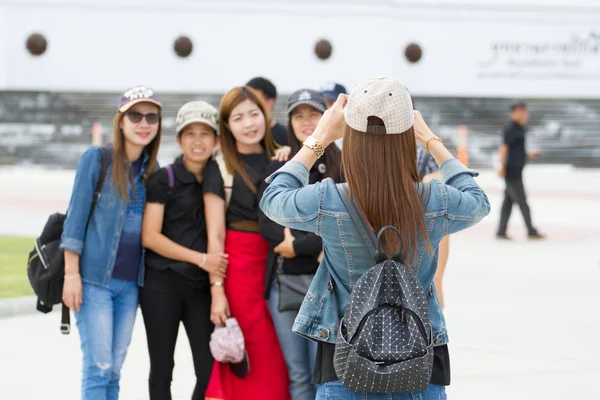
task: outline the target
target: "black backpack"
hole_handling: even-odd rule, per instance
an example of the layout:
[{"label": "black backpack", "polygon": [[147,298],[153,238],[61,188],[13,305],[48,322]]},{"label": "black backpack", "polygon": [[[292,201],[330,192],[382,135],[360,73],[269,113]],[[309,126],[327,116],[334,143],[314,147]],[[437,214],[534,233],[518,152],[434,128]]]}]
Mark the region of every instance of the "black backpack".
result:
[{"label": "black backpack", "polygon": [[[426,293],[414,272],[405,265],[404,255],[400,249],[390,260],[381,247],[381,238],[384,232],[390,229],[401,235],[397,228],[390,226],[383,227],[376,237],[360,215],[357,205],[349,199],[347,185],[339,184],[338,190],[354,223],[375,260],[375,265],[365,272],[353,285],[347,306],[339,325],[334,355],[334,366],[338,379],[352,392],[388,393],[417,392],[426,389],[431,378],[434,356],[432,336]],[[424,206],[429,202],[430,184],[419,184],[419,189]]]},{"label": "black backpack", "polygon": [[[64,223],[67,215],[59,213],[53,213],[48,219],[40,235],[34,242],[34,248],[29,254],[27,269],[27,273],[30,284],[37,297],[37,310],[44,313],[51,312],[54,305],[62,303],[62,296],[64,280],[64,253],[60,246]],[[101,190],[108,165],[109,159],[108,149],[104,146],[100,175],[96,184],[91,208],[86,225],[86,231]],[[70,334],[70,316],[69,309],[63,303],[62,310],[61,333]]]}]

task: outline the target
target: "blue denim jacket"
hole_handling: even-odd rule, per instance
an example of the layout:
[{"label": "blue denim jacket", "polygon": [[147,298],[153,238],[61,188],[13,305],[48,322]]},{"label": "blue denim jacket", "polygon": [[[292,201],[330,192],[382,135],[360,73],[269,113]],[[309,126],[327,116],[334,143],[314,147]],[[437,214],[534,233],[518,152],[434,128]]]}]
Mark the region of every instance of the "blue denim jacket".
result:
[{"label": "blue denim jacket", "polygon": [[[308,171],[303,164],[291,161],[268,178],[269,185],[262,198],[260,207],[268,217],[277,223],[290,228],[312,232],[323,238],[324,258],[306,295],[293,327],[293,331],[310,339],[335,343],[338,318],[343,315],[352,286],[374,263],[373,259],[365,245],[360,233],[354,225],[334,183],[330,178],[308,186]],[[436,252],[428,252],[423,240],[419,239],[416,258],[410,262],[424,288],[428,288],[429,309],[433,332],[434,345],[442,345],[448,342],[444,317],[432,282],[437,266],[437,247],[444,236],[468,228],[483,219],[490,211],[490,204],[486,195],[473,178],[478,172],[468,169],[454,158],[443,163],[440,169],[443,183],[437,180],[432,182],[430,198],[425,212],[425,222],[431,244]],[[335,300],[331,294],[329,284],[329,273],[334,281]]]},{"label": "blue denim jacket", "polygon": [[[91,208],[95,186],[99,178],[103,153],[102,147],[95,146],[90,148],[84,152],[79,161],[76,169],[75,180],[61,239],[61,248],[80,255],[80,274],[84,282],[108,288],[114,267],[117,252],[125,220],[127,204],[124,199],[118,198],[113,184],[111,172],[112,147],[108,146],[110,159],[99,197],[88,227],[86,232],[86,224]],[[148,152],[144,150],[141,172],[136,178],[144,185],[143,177],[148,167],[149,156]],[[144,256],[140,262],[138,278],[138,285],[142,287],[144,278]],[[134,194],[129,183],[129,196]]]}]

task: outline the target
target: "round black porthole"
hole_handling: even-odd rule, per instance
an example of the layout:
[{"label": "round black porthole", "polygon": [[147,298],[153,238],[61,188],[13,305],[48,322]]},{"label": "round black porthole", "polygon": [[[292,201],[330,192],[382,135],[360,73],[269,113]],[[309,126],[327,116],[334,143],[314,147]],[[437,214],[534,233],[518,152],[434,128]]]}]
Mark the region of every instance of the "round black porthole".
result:
[{"label": "round black porthole", "polygon": [[331,43],[327,40],[325,39],[321,39],[316,43],[315,48],[315,53],[318,58],[322,60],[326,60],[331,56],[332,52],[332,47]]},{"label": "round black porthole", "polygon": [[27,39],[26,43],[26,47],[30,54],[37,56],[44,54],[47,49],[47,41],[43,35],[36,33],[30,35]]},{"label": "round black porthole", "polygon": [[174,45],[174,50],[176,54],[180,57],[184,58],[189,56],[192,53],[193,47],[192,41],[186,36],[180,36],[175,40]]},{"label": "round black porthole", "polygon": [[418,44],[412,43],[407,46],[405,50],[405,56],[407,60],[411,63],[417,63],[422,57],[422,50],[420,46]]}]

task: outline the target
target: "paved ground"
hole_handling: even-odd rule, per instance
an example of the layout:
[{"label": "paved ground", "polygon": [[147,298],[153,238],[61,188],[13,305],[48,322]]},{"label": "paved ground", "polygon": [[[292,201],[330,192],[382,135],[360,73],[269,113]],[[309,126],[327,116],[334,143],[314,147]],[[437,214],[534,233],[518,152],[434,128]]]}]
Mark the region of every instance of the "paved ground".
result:
[{"label": "paved ground", "polygon": [[[498,242],[493,239],[502,195],[502,184],[491,171],[482,173],[480,180],[492,201],[493,213],[476,228],[453,236],[445,286],[447,323],[449,327],[452,365],[452,384],[448,390],[450,399],[470,400],[539,399],[600,399],[600,347],[595,339],[600,327],[598,314],[600,300],[600,171],[554,167],[532,166],[527,172],[526,178],[534,221],[550,238],[542,242],[527,242],[519,213],[515,207],[510,232],[516,239],[512,242]],[[0,399],[77,399],[79,395],[79,377],[81,364],[76,330],[70,337],[61,336],[58,330],[59,313],[0,319],[0,330],[3,339],[0,343]],[[43,226],[47,212],[64,207],[72,179],[72,173],[29,172],[21,169],[0,171],[0,234],[34,234]],[[121,397],[126,400],[148,399],[146,386],[148,366],[143,325],[139,318],[123,372]],[[186,338],[183,333],[177,348],[173,393],[175,399],[188,399],[193,385],[193,370]]]}]

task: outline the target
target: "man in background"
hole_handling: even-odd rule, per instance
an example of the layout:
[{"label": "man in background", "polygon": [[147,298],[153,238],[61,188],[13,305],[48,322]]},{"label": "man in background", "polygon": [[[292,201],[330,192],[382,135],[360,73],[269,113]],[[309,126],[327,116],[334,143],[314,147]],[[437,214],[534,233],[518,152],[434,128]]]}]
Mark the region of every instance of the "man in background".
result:
[{"label": "man in background", "polygon": [[263,77],[255,77],[246,83],[246,85],[258,91],[267,106],[268,118],[270,121],[271,132],[274,139],[280,146],[286,146],[288,143],[286,127],[278,123],[272,116],[272,111],[276,102],[277,94],[277,90],[274,84],[269,80]]},{"label": "man in background", "polygon": [[528,231],[528,239],[542,239],[546,236],[539,233],[532,223],[530,208],[527,202],[523,181],[523,170],[528,158],[536,158],[539,154],[538,152],[526,151],[526,125],[529,120],[529,113],[525,103],[520,102],[512,105],[510,111],[511,121],[504,130],[503,139],[503,143],[500,147],[500,161],[501,167],[499,174],[506,182],[505,195],[501,210],[501,214],[499,226],[496,237],[499,239],[510,239],[506,232],[508,223],[514,202],[518,204]]}]

